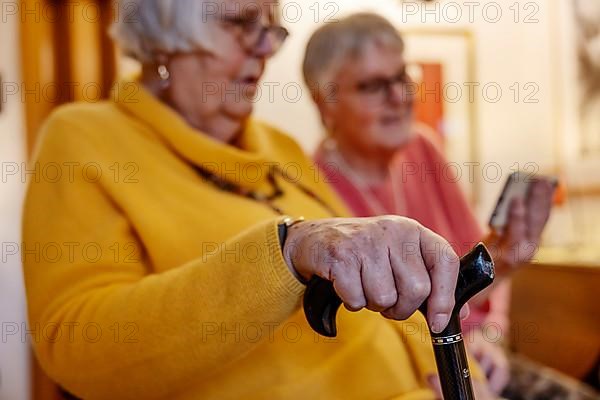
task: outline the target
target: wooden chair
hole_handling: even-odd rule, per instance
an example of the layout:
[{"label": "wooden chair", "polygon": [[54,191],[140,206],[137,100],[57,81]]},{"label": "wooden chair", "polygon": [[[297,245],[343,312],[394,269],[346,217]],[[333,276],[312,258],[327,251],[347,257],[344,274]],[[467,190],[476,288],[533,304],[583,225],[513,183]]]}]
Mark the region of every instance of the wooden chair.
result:
[{"label": "wooden chair", "polygon": [[600,267],[538,264],[532,264],[521,269],[514,274],[510,312],[511,328],[511,347],[514,351],[578,379],[584,378],[596,364],[600,356]]}]

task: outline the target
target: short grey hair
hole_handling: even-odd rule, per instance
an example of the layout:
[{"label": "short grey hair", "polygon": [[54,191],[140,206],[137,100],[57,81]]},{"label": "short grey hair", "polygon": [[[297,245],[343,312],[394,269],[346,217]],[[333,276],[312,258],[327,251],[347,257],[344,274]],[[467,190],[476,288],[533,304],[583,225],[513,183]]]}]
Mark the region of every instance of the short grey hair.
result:
[{"label": "short grey hair", "polygon": [[143,63],[156,62],[156,55],[160,53],[189,52],[200,49],[210,51],[215,42],[213,36],[216,31],[209,29],[208,12],[208,0],[120,0],[117,16],[110,30],[111,35],[123,53]]},{"label": "short grey hair", "polygon": [[313,94],[317,91],[324,89],[342,67],[343,63],[350,59],[359,57],[366,45],[375,41],[379,41],[384,45],[396,49],[400,52],[404,52],[404,43],[400,34],[392,24],[382,16],[372,13],[357,13],[335,22],[325,24],[314,32],[308,42],[303,63],[303,73],[305,82]]}]

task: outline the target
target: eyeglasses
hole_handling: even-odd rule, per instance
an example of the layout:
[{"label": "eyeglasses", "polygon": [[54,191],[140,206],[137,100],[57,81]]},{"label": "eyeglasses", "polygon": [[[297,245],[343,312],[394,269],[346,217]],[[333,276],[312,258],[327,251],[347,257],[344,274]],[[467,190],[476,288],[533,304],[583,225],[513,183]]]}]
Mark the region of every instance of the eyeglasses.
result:
[{"label": "eyeglasses", "polygon": [[[361,81],[356,84],[356,90],[361,94],[374,101],[380,101],[382,102],[390,98],[393,86],[399,83],[405,89],[413,83],[413,82],[404,68],[401,72],[394,76],[389,78],[379,77],[367,80]],[[409,95],[405,90],[402,96],[405,97]]]},{"label": "eyeglasses", "polygon": [[256,54],[260,46],[264,43],[265,39],[269,39],[270,49],[266,56],[273,56],[280,48],[289,35],[288,30],[282,26],[273,24],[271,25],[265,25],[261,23],[259,18],[254,18],[248,19],[241,17],[224,17],[220,20],[226,25],[234,29],[239,42],[245,50],[252,54]]}]

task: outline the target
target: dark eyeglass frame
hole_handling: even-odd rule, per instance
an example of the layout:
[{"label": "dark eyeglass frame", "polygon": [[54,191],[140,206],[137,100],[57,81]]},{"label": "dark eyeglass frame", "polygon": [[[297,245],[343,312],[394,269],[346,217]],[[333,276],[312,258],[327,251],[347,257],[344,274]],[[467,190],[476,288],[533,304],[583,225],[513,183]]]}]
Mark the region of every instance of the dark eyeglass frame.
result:
[{"label": "dark eyeglass frame", "polygon": [[396,76],[388,78],[379,77],[358,82],[355,87],[356,91],[367,96],[378,96],[384,95],[381,100],[390,98],[392,87],[396,84],[401,84],[405,87],[414,83],[408,74],[405,66]]},{"label": "dark eyeglass frame", "polygon": [[272,49],[269,56],[275,54],[281,47],[289,35],[289,31],[283,26],[276,24],[266,25],[260,22],[260,18],[253,18],[249,19],[241,17],[231,16],[223,16],[220,20],[224,25],[233,27],[239,29],[237,35],[240,46],[253,55],[262,42],[271,34],[272,40]]}]

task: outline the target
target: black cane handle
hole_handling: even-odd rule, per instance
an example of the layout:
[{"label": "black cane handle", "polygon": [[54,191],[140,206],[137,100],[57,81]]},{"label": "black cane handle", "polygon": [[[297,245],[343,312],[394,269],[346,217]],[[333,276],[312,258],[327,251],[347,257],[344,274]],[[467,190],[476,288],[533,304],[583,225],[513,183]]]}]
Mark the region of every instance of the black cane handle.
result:
[{"label": "black cane handle", "polygon": [[342,303],[342,301],[335,291],[332,282],[314,275],[308,283],[303,298],[303,304],[305,315],[310,326],[318,333],[323,336],[330,337],[337,337],[336,318],[337,311]]},{"label": "black cane handle", "polygon": [[[438,334],[431,332],[432,339],[444,400],[465,400],[474,399],[461,329],[459,314],[461,309],[467,301],[492,283],[494,278],[494,266],[491,256],[483,244],[479,243],[467,254],[461,258],[455,294],[455,306],[449,323],[445,330]],[[319,277],[315,276],[308,282],[303,301],[304,309],[307,320],[311,327],[318,333],[324,336],[333,337],[337,336],[336,321],[336,314],[342,302],[336,293],[331,282]],[[427,316],[426,302],[418,309]]]}]

